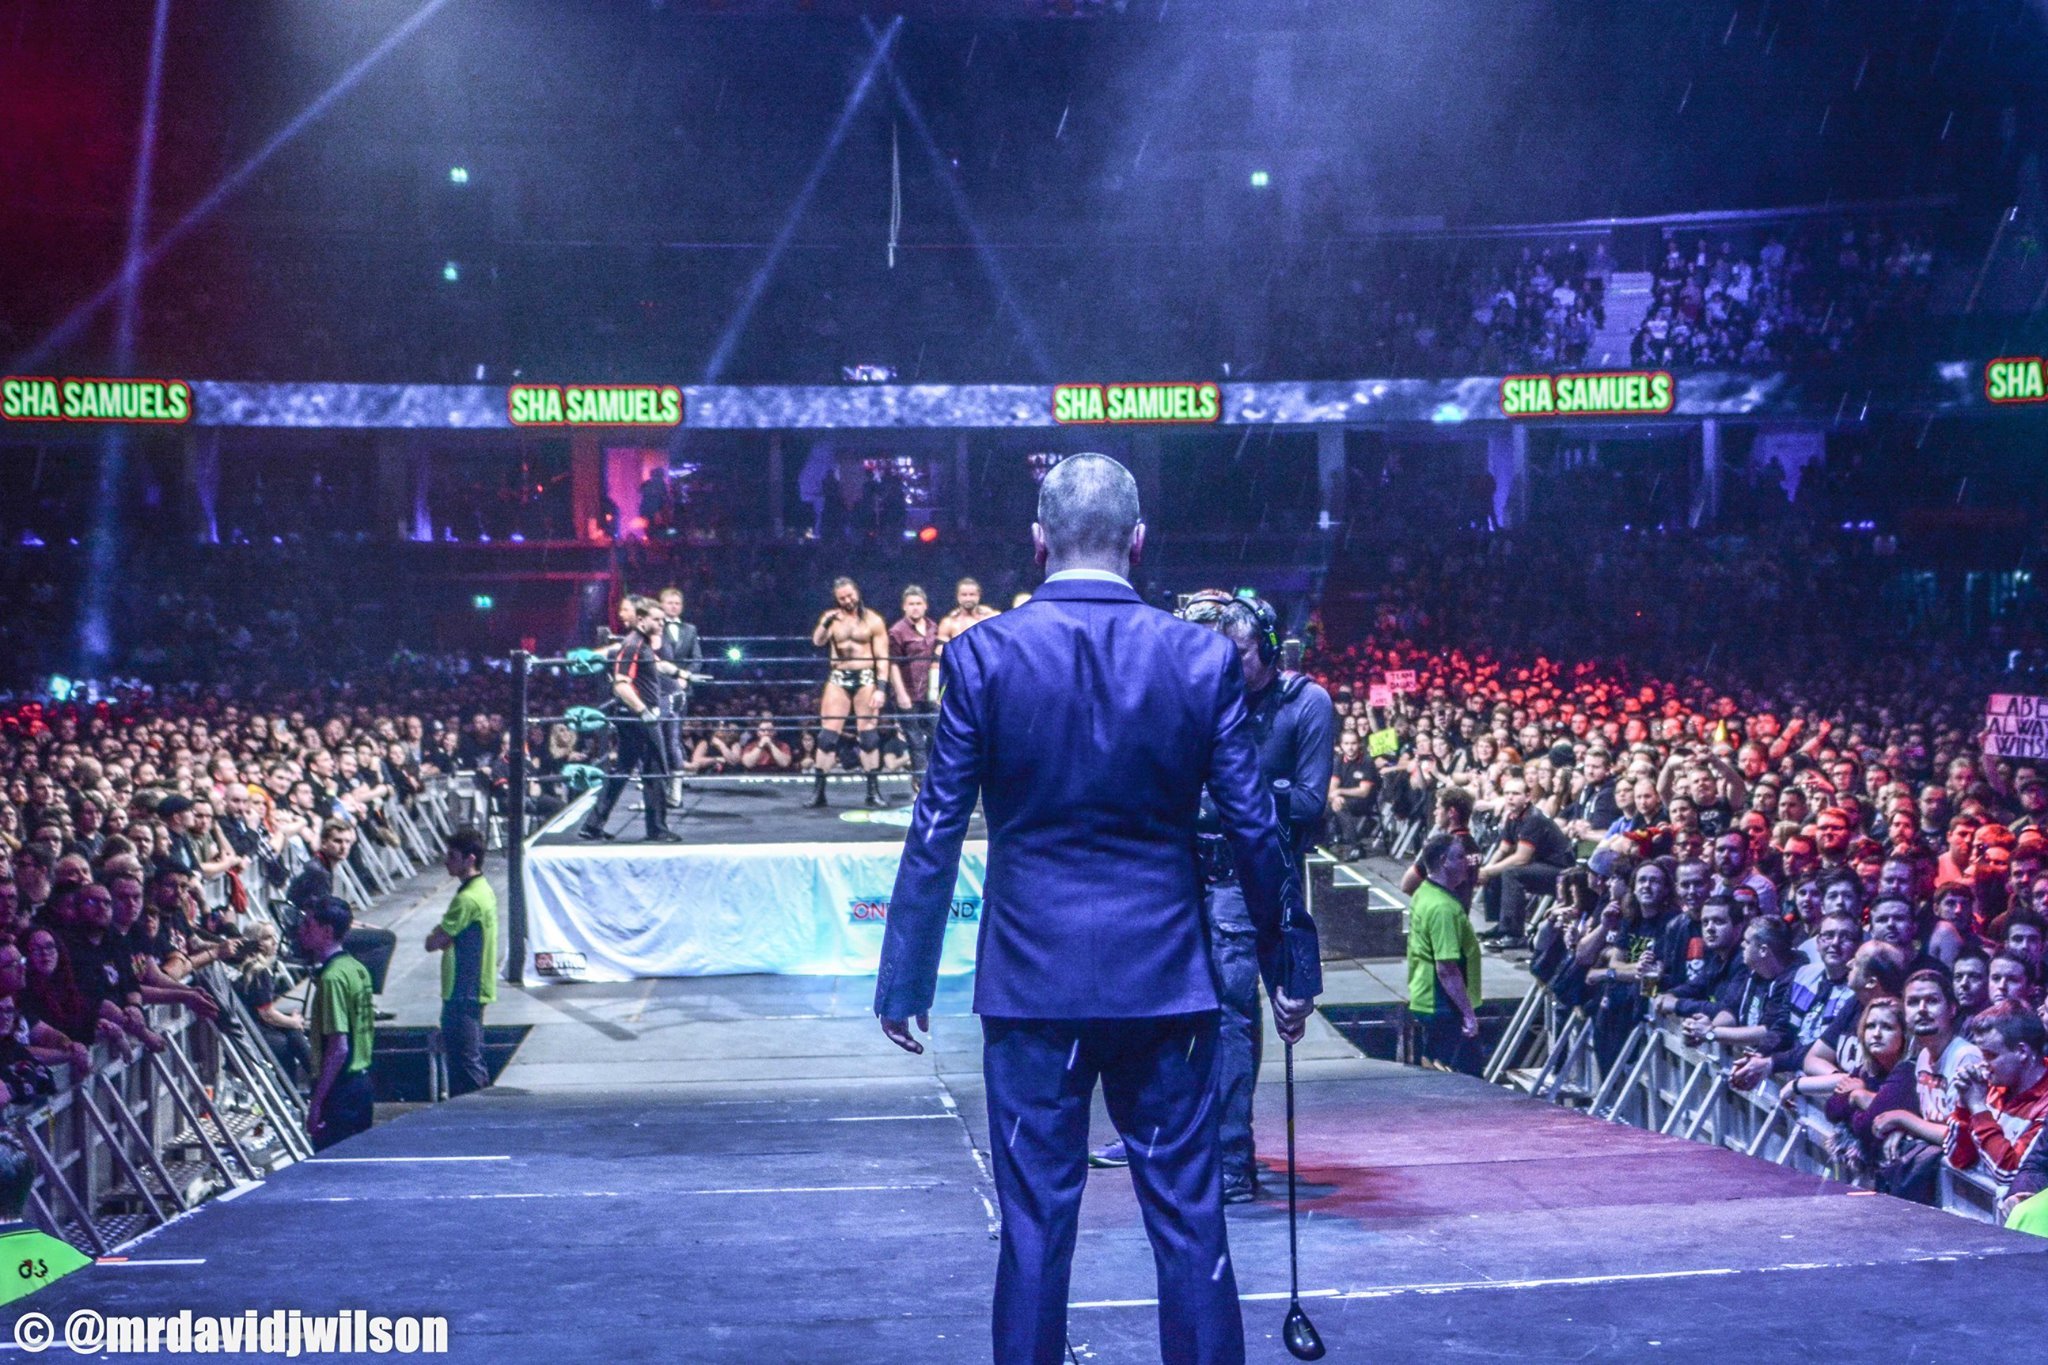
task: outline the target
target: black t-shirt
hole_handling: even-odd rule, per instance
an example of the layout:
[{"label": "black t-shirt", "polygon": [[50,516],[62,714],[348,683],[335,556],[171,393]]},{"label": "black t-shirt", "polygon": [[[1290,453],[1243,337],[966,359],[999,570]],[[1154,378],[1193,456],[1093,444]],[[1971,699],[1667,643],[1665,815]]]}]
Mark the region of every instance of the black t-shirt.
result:
[{"label": "black t-shirt", "polygon": [[1699,804],[1697,808],[1702,832],[1709,841],[1730,829],[1734,816],[1732,806],[1724,799],[1710,804]]},{"label": "black t-shirt", "polygon": [[1515,825],[1502,827],[1502,843],[1531,843],[1534,849],[1533,862],[1558,867],[1570,867],[1575,861],[1575,844],[1553,820],[1532,805]]},{"label": "black t-shirt", "polygon": [[275,1003],[279,995],[277,975],[275,971],[257,971],[254,975],[238,974],[235,979],[235,990],[252,1014],[258,1014],[262,1009]]},{"label": "black t-shirt", "polygon": [[1734,993],[1734,1006],[1730,1012],[1736,1016],[1738,1026],[1764,1028],[1775,1037],[1775,1043],[1766,1042],[1758,1051],[1776,1051],[1795,1038],[1797,1022],[1793,1010],[1794,971],[1789,969],[1767,982],[1752,973],[1746,973],[1740,990]]},{"label": "black t-shirt", "polygon": [[1622,816],[1614,794],[1616,780],[1610,777],[1582,793],[1574,808],[1576,818],[1584,820],[1596,830],[1603,833]]},{"label": "black t-shirt", "polygon": [[1336,785],[1342,789],[1367,788],[1368,796],[1343,798],[1347,811],[1354,813],[1369,803],[1371,790],[1378,785],[1378,771],[1369,759],[1362,757],[1350,763],[1338,758],[1335,765]]},{"label": "black t-shirt", "polygon": [[130,945],[125,937],[118,937],[108,931],[95,945],[82,934],[67,935],[67,948],[75,982],[83,994],[94,1003],[110,1001],[125,1007],[131,995],[140,989],[133,965]]},{"label": "black t-shirt", "polygon": [[644,705],[650,708],[658,708],[663,693],[657,655],[644,636],[635,631],[626,637],[615,662],[613,676],[615,680],[629,682]]}]

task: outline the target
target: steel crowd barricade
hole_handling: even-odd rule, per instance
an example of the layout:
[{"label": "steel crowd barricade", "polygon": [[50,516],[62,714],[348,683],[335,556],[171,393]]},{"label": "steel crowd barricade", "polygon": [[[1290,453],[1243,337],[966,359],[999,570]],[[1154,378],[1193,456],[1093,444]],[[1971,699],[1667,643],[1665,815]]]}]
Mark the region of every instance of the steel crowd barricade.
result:
[{"label": "steel crowd barricade", "polygon": [[[1851,1174],[1834,1155],[1839,1127],[1812,1097],[1783,1098],[1784,1076],[1774,1076],[1750,1091],[1737,1090],[1728,1083],[1732,1060],[1717,1043],[1698,1047],[1686,1041],[1679,1020],[1665,1018],[1637,1025],[1595,1096],[1588,1112],[1592,1117],[1729,1148],[1789,1169],[1834,1180],[1869,1185],[1866,1178]],[[1983,1170],[1957,1171],[1943,1162],[1940,1175],[1940,1205],[1946,1211],[1985,1222],[1997,1222],[2003,1186]]]},{"label": "steel crowd barricade", "polygon": [[[44,1099],[11,1108],[1,1117],[38,1165],[39,1178],[31,1190],[29,1212],[43,1229],[100,1256],[223,1192],[261,1179],[271,1171],[312,1155],[304,1099],[273,1057],[255,1018],[235,991],[214,993],[227,1002],[221,1021],[207,1022],[179,1006],[149,1007],[151,1026],[166,1037],[165,1051],[121,1061],[102,1047],[95,1048],[95,1068]],[[395,801],[385,809],[404,847],[379,846],[370,853],[372,871],[387,875],[436,861],[455,827],[470,817],[450,811],[475,790],[451,796],[449,779],[429,779],[410,810]],[[335,878],[336,892],[360,910],[371,907],[373,892],[346,863]],[[279,896],[254,867],[243,879],[253,913],[269,916]],[[289,879],[311,861],[309,851],[295,840],[282,853]]]},{"label": "steel crowd barricade", "polygon": [[167,1041],[162,1053],[142,1051],[126,1062],[95,1048],[95,1067],[54,1094],[8,1114],[8,1126],[37,1163],[40,1177],[30,1192],[30,1212],[43,1229],[99,1256],[230,1188],[262,1179],[268,1172],[312,1155],[301,1105],[238,999],[233,1024],[208,1023],[180,1007],[150,1007],[151,1024]]},{"label": "steel crowd barricade", "polygon": [[1596,1017],[1577,1007],[1566,1008],[1543,981],[1536,980],[1524,996],[1481,1074],[1484,1079],[1558,1102],[1590,1100],[1598,1090],[1602,1079],[1592,1043]]}]

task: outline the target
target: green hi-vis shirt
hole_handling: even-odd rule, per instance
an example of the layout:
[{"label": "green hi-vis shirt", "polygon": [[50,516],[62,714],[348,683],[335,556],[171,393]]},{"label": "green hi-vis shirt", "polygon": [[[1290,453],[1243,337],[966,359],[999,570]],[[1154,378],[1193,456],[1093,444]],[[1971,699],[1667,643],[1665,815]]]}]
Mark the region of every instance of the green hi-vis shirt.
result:
[{"label": "green hi-vis shirt", "polygon": [[441,990],[443,1000],[473,1001],[485,1005],[495,1001],[498,931],[497,901],[493,890],[481,874],[463,882],[438,927],[453,940],[453,945],[442,953]]},{"label": "green hi-vis shirt", "polygon": [[375,1027],[375,1012],[371,977],[361,962],[344,951],[331,957],[317,972],[317,987],[309,1017],[309,1041],[317,1069],[328,1038],[339,1033],[349,1039],[349,1061],[345,1075],[367,1071],[371,1064]]},{"label": "green hi-vis shirt", "polygon": [[1453,896],[1432,882],[1424,881],[1411,899],[1406,957],[1411,1015],[1434,1014],[1438,1003],[1437,963],[1448,961],[1462,965],[1465,991],[1475,1010],[1480,998],[1481,949],[1467,911]]},{"label": "green hi-vis shirt", "polygon": [[92,1258],[63,1241],[25,1224],[0,1224],[0,1305],[14,1302],[91,1263]]}]

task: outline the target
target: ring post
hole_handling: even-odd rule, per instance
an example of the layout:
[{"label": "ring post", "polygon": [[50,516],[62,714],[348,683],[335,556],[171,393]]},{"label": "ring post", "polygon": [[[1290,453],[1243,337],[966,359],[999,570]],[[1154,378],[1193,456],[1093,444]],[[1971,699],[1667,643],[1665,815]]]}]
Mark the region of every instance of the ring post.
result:
[{"label": "ring post", "polygon": [[524,877],[526,819],[524,806],[528,762],[527,747],[529,667],[532,655],[523,649],[514,651],[511,657],[514,686],[514,724],[510,754],[510,789],[507,814],[508,927],[507,981],[514,986],[523,984],[527,934],[527,912]]}]

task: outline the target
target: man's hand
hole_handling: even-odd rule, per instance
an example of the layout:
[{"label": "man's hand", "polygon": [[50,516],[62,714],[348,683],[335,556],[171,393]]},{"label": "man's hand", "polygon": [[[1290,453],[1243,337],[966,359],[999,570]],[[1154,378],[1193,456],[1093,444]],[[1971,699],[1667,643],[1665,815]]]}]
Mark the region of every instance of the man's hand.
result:
[{"label": "man's hand", "polygon": [[1461,1024],[1461,1035],[1467,1039],[1475,1039],[1479,1036],[1480,1024],[1475,1012],[1468,1010],[1464,1014]]},{"label": "man's hand", "polygon": [[1730,1084],[1732,1088],[1742,1091],[1753,1089],[1770,1074],[1772,1060],[1767,1056],[1759,1054],[1745,1057],[1734,1065],[1730,1074]]},{"label": "man's hand", "polygon": [[1298,1001],[1287,995],[1284,989],[1276,988],[1272,994],[1276,1032],[1289,1045],[1300,1042],[1305,1033],[1305,1024],[1314,1007],[1313,997]]},{"label": "man's hand", "polygon": [[[887,1038],[905,1051],[915,1055],[923,1054],[924,1046],[911,1032],[910,1020],[881,1017],[880,1022],[882,1030]],[[930,1031],[929,1013],[922,1013],[916,1017],[916,1028],[928,1035]]]},{"label": "man's hand", "polygon": [[1981,1062],[1965,1067],[1958,1075],[1962,1082],[1960,1098],[1965,1106],[1973,1111],[1985,1108],[1988,1101],[1989,1074],[1987,1069]]}]

